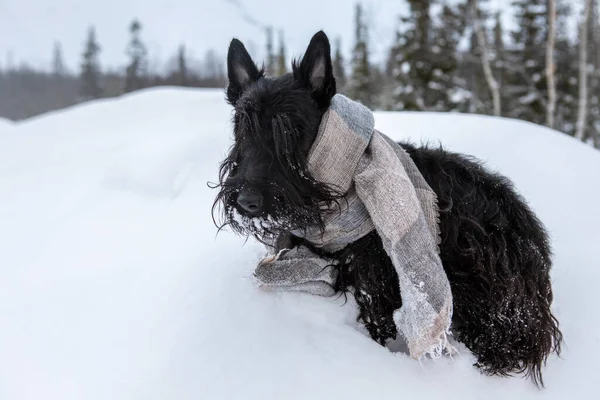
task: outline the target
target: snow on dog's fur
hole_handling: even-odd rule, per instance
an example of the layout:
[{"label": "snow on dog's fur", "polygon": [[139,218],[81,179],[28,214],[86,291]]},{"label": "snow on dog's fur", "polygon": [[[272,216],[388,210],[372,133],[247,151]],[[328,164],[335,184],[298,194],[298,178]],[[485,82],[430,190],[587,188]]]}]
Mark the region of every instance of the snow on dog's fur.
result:
[{"label": "snow on dog's fur", "polygon": [[[315,139],[321,119],[336,91],[327,37],[321,31],[313,39],[301,61],[293,63],[292,72],[277,78],[267,77],[254,63],[241,42],[234,39],[229,47],[227,100],[234,108],[234,143],[220,170],[219,192],[212,211],[221,206],[222,226],[229,225],[240,234],[251,235],[266,243],[285,236],[288,245],[305,245],[325,258],[335,259],[339,273],[334,289],[341,293],[352,292],[359,306],[359,320],[363,322],[374,340],[383,344],[397,335],[392,313],[402,306],[397,274],[375,231],[336,252],[324,252],[306,240],[290,235],[290,231],[310,226],[323,227],[322,206],[341,201],[343,195],[312,177],[307,168],[307,155]],[[440,210],[441,258],[450,283],[454,300],[452,331],[455,337],[469,348],[477,358],[477,366],[485,373],[505,376],[524,373],[543,386],[542,368],[551,352],[560,353],[562,335],[551,309],[553,297],[550,279],[551,251],[548,236],[542,224],[507,178],[487,171],[476,159],[439,148],[418,147],[408,143],[400,143],[409,154],[427,182],[436,193]]]}]

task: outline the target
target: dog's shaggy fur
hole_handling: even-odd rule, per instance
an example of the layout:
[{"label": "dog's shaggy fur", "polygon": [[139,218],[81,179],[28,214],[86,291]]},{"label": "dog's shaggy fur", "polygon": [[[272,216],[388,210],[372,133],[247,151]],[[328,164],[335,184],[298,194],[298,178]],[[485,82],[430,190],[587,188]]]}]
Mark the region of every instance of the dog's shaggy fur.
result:
[{"label": "dog's shaggy fur", "polygon": [[[488,171],[475,159],[438,148],[418,147],[408,143],[402,143],[437,196],[440,208],[441,258],[452,288],[454,303],[452,330],[456,338],[467,346],[477,358],[477,365],[484,373],[507,376],[522,372],[542,386],[542,368],[551,352],[560,353],[562,338],[558,323],[550,310],[553,297],[550,278],[551,252],[547,234],[542,224],[506,178]],[[341,200],[343,196],[310,176],[307,167],[307,156],[314,140],[323,114],[336,90],[331,63],[329,42],[324,32],[319,32],[313,38],[301,61],[292,63],[292,73],[276,78],[266,77],[263,70],[258,69],[241,42],[234,38],[229,47],[227,100],[234,108],[234,143],[219,172],[218,194],[212,212],[220,206],[224,218],[218,226],[230,226],[237,232],[269,243],[277,235],[308,226],[323,226],[321,213],[324,206]],[[335,289],[342,293],[353,293],[359,307],[359,316],[373,339],[383,344],[398,334],[391,314],[402,305],[397,274],[375,231],[338,252],[325,254],[310,243],[295,237],[294,244],[307,246],[318,254],[335,259],[340,273]]]}]

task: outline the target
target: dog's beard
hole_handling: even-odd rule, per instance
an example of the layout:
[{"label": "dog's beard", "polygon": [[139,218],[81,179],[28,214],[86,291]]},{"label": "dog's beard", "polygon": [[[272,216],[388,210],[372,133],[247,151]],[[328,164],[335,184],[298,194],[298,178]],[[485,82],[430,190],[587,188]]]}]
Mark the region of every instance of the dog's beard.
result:
[{"label": "dog's beard", "polygon": [[243,236],[252,236],[262,243],[269,244],[282,232],[302,232],[307,229],[317,227],[322,233],[325,228],[323,217],[324,213],[331,209],[343,196],[332,188],[312,178],[306,169],[292,168],[273,181],[259,183],[253,182],[253,186],[262,192],[265,199],[265,207],[260,213],[252,214],[246,212],[237,205],[237,195],[243,187],[243,183],[222,177],[221,182],[217,185],[220,189],[213,206],[213,217],[216,210],[220,207],[221,221],[215,222],[220,229],[228,226],[235,232]]}]

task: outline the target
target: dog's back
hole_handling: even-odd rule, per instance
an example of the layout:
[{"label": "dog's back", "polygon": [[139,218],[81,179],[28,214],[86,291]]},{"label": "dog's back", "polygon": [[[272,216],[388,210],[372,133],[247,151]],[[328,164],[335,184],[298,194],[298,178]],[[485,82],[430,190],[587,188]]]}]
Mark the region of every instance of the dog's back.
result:
[{"label": "dog's back", "polygon": [[553,296],[550,278],[551,250],[547,234],[543,225],[506,177],[489,172],[476,159],[437,148],[417,147],[408,143],[401,143],[438,196],[442,240],[441,257],[452,286],[455,302],[454,321],[459,339],[478,355],[478,362],[485,371],[505,375],[517,372],[527,372],[538,382],[542,381],[541,369],[548,355],[554,351],[560,352],[562,337],[557,321],[550,310]]}]

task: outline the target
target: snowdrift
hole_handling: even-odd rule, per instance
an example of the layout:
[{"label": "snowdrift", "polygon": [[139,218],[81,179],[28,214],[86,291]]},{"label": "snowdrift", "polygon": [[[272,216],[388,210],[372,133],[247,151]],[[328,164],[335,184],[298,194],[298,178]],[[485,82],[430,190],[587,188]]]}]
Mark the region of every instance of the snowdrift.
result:
[{"label": "snowdrift", "polygon": [[222,231],[218,237],[209,211],[215,194],[206,184],[216,180],[216,167],[230,146],[230,110],[224,101],[222,91],[165,89],[145,91],[116,100],[94,102],[0,128],[0,399],[315,399],[428,398],[469,399],[587,398],[596,393],[596,365],[600,350],[600,315],[596,308],[600,271],[596,252],[600,241],[598,201],[600,194],[600,153],[562,134],[527,123],[488,117],[445,114],[377,113],[376,127],[394,138],[445,146],[449,149],[473,154],[512,179],[550,230],[555,257],[553,273],[556,312],[566,339],[564,356],[551,358],[545,371],[546,390],[538,391],[531,382],[520,378],[493,378],[480,375],[472,365],[474,358],[462,345],[456,358],[418,363],[401,354],[394,354],[373,342],[355,321],[356,309],[351,299],[324,299],[301,294],[263,292],[254,286],[250,275],[263,250],[255,243]]},{"label": "snowdrift", "polygon": [[13,122],[4,118],[0,117],[0,134],[4,133],[3,132],[7,131],[12,128],[13,124]]}]

